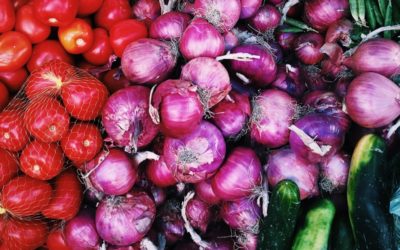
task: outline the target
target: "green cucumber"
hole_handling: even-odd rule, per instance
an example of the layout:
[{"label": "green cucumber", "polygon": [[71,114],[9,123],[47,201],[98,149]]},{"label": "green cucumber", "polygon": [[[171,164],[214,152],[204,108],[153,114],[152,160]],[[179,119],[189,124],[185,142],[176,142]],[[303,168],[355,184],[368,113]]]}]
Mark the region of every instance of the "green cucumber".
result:
[{"label": "green cucumber", "polygon": [[350,166],[347,189],[347,199],[349,212],[349,216],[357,249],[394,249],[393,219],[389,213],[389,201],[386,194],[391,191],[387,183],[391,183],[391,180],[387,178],[386,171],[386,155],[387,148],[383,139],[376,135],[372,134],[368,134],[361,138],[357,144],[353,153]]},{"label": "green cucumber", "polygon": [[332,201],[325,199],[320,199],[315,202],[312,206],[306,213],[305,221],[304,224],[297,233],[291,250],[327,250],[328,248],[329,238],[331,227],[335,214],[335,207]]},{"label": "green cucumber", "polygon": [[283,180],[277,184],[273,190],[268,208],[268,214],[261,223],[259,238],[258,250],[285,250],[290,248],[300,206],[300,194],[298,186],[292,180]]},{"label": "green cucumber", "polygon": [[339,215],[335,217],[331,232],[330,238],[331,250],[354,250],[355,246],[354,239],[351,227],[347,213],[344,215]]}]

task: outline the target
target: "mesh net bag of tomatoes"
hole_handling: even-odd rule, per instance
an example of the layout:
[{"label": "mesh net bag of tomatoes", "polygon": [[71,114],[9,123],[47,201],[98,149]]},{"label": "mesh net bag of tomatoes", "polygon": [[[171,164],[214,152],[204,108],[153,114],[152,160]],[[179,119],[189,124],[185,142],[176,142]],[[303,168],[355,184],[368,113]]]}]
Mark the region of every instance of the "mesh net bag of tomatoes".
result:
[{"label": "mesh net bag of tomatoes", "polygon": [[98,80],[86,72],[61,61],[52,61],[32,72],[22,89],[0,114],[0,249],[14,250],[34,249],[44,245],[48,237],[59,237],[60,231],[54,230],[60,227],[63,221],[73,218],[79,211],[83,196],[83,186],[79,174],[85,167],[87,162],[93,159],[103,148],[103,137],[100,127],[99,116],[109,94],[106,87]]}]

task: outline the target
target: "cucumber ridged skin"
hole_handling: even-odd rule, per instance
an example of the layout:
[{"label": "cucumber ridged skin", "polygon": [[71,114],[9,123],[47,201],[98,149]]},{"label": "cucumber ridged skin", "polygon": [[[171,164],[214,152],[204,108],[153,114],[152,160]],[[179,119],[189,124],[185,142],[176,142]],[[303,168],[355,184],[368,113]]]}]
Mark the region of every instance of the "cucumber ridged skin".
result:
[{"label": "cucumber ridged skin", "polygon": [[379,136],[372,134],[363,136],[355,147],[351,161],[347,189],[347,199],[349,212],[349,216],[356,245],[356,249],[362,250],[381,249],[396,249],[395,244],[393,230],[393,222],[389,212],[389,202],[385,197],[385,193],[392,191],[387,188],[386,181],[391,182],[385,178],[386,146],[385,142]]},{"label": "cucumber ridged skin", "polygon": [[334,220],[330,238],[331,250],[353,250],[355,249],[355,245],[352,231],[351,227],[347,213],[343,215],[336,216]]},{"label": "cucumber ridged skin", "polygon": [[281,180],[275,187],[270,198],[267,217],[264,218],[261,223],[261,228],[259,236],[259,242],[257,248],[259,250],[285,250],[290,249],[300,207],[300,194],[298,186],[292,180]]},{"label": "cucumber ridged skin", "polygon": [[331,228],[335,214],[336,209],[332,201],[326,199],[322,199],[316,201],[311,208],[307,211],[304,224],[297,233],[291,250],[327,250],[329,246],[329,239]]}]

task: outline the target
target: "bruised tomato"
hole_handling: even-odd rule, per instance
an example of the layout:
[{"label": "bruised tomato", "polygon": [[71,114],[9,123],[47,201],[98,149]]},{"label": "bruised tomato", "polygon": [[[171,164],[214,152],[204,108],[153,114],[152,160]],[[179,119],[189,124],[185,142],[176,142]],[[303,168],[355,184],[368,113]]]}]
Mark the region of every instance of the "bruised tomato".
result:
[{"label": "bruised tomato", "polygon": [[34,179],[28,176],[20,176],[13,179],[6,184],[3,188],[1,197],[1,201],[2,207],[12,214],[16,216],[31,216],[41,212],[49,204],[51,197],[52,193],[52,189],[49,183],[40,180]]},{"label": "bruised tomato", "polygon": [[23,67],[16,70],[12,71],[10,71],[0,72],[0,81],[2,81],[7,87],[9,91],[14,93],[20,90],[21,88],[28,76],[28,74],[27,70]]},{"label": "bruised tomato", "polygon": [[15,30],[25,34],[29,38],[32,43],[38,43],[45,40],[49,37],[51,30],[50,26],[45,24],[40,21],[35,17],[32,5],[24,5],[17,11],[16,15],[16,19]]},{"label": "bruised tomato", "polygon": [[17,175],[18,171],[18,165],[16,157],[10,152],[6,150],[2,149],[0,149],[0,189],[9,181]]},{"label": "bruised tomato", "polygon": [[59,174],[62,170],[64,164],[64,160],[62,150],[57,144],[53,143],[45,143],[35,140],[28,145],[22,152],[20,158],[21,169],[24,173],[33,178],[40,180],[48,180],[53,178]]},{"label": "bruised tomato", "polygon": [[97,26],[102,27],[108,30],[110,30],[113,25],[118,22],[122,20],[131,18],[132,14],[131,5],[130,7],[129,0],[104,0],[102,5],[95,15],[95,22]]},{"label": "bruised tomato", "polygon": [[28,131],[37,139],[43,142],[54,142],[58,141],[67,133],[69,126],[69,116],[66,110],[56,99],[48,97],[41,98],[37,98],[31,101],[27,107],[25,112],[24,119],[25,124]]},{"label": "bruised tomato", "polygon": [[94,37],[94,41],[92,47],[87,51],[83,54],[83,57],[90,63],[94,65],[102,65],[107,63],[109,59],[113,52],[113,50],[111,46],[110,40],[106,30],[102,28],[97,28],[93,30]]},{"label": "bruised tomato", "polygon": [[77,14],[78,8],[78,0],[33,0],[33,7],[35,12],[35,16],[43,23],[52,26],[62,26],[67,25],[73,21]]},{"label": "bruised tomato", "polygon": [[52,219],[69,220],[76,216],[79,211],[81,202],[83,197],[81,184],[75,172],[71,168],[58,176],[55,180],[55,189],[51,200],[47,207],[41,213],[46,217]]},{"label": "bruised tomato", "polygon": [[78,15],[81,16],[86,16],[94,13],[99,10],[103,3],[103,0],[79,0]]},{"label": "bruised tomato", "polygon": [[22,115],[20,111],[16,110],[8,110],[0,113],[0,148],[2,148],[14,152],[20,151],[25,147],[29,140],[29,136],[24,124]]},{"label": "bruised tomato", "polygon": [[48,229],[45,222],[40,220],[22,220],[14,218],[5,219],[4,231],[2,236],[5,249],[10,250],[30,250],[35,249],[41,246],[46,242],[46,238],[48,233]]},{"label": "bruised tomato", "polygon": [[87,22],[82,19],[77,18],[72,22],[65,26],[59,27],[58,32],[58,37],[60,42],[68,53],[73,54],[80,54],[85,52],[89,50],[93,43],[94,38],[93,31],[91,27]]},{"label": "bruised tomato", "polygon": [[29,59],[32,53],[32,47],[31,43],[29,39],[26,35],[16,31],[9,31],[0,35],[0,72],[5,71],[12,71],[22,67]]},{"label": "bruised tomato", "polygon": [[48,249],[49,250],[70,250],[72,249],[68,246],[67,245],[64,237],[63,230],[60,228],[54,230],[49,233],[47,238],[46,245]]}]

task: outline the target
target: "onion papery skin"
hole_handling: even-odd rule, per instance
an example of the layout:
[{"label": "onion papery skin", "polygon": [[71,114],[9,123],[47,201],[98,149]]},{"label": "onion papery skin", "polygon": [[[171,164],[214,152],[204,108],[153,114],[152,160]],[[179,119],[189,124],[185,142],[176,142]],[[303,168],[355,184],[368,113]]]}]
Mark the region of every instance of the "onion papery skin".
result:
[{"label": "onion papery skin", "polygon": [[238,243],[239,244],[241,248],[248,250],[256,250],[258,245],[258,234],[250,233],[246,232],[242,232],[242,235],[239,236]]},{"label": "onion papery skin", "polygon": [[276,37],[277,37],[277,41],[281,48],[286,51],[292,50],[294,48],[294,44],[298,36],[299,35],[295,33],[285,32],[278,31]]},{"label": "onion papery skin", "polygon": [[306,85],[309,90],[328,90],[330,87],[331,83],[325,79],[321,71],[321,69],[313,65],[308,65],[310,66],[305,66],[301,68],[301,73],[304,78]]},{"label": "onion papery skin", "polygon": [[158,210],[157,215],[156,222],[155,222],[157,230],[164,236],[168,244],[173,244],[178,241],[182,240],[186,232],[183,219],[181,215],[180,203],[176,200],[170,199]]},{"label": "onion papery skin", "polygon": [[251,111],[249,96],[245,93],[240,93],[232,90],[229,94],[230,100],[225,99],[220,102],[215,106],[213,107],[212,112],[214,114],[212,118],[213,121],[221,131],[224,137],[234,137],[240,133],[244,129],[250,115]]},{"label": "onion papery skin", "polygon": [[96,249],[100,248],[101,240],[96,230],[94,212],[87,208],[83,208],[78,214],[77,216],[67,222],[64,229],[65,240],[68,246],[74,249]]},{"label": "onion papery skin", "polygon": [[197,88],[188,81],[176,80],[167,80],[159,85],[154,92],[153,100],[153,104],[156,109],[159,110],[161,130],[165,136],[179,138],[191,133],[199,126],[204,112],[202,103],[197,92]]},{"label": "onion papery skin", "polygon": [[166,79],[175,67],[177,59],[177,51],[171,44],[153,39],[143,38],[128,44],[124,51],[121,58],[121,67],[124,74],[129,81],[138,84],[152,84],[159,83]]},{"label": "onion papery skin", "polygon": [[130,149],[140,148],[146,146],[154,139],[157,134],[159,129],[157,125],[153,123],[148,112],[149,106],[148,99],[149,101],[150,91],[148,88],[141,86],[131,86],[120,90],[111,95],[106,103],[102,113],[102,122],[108,135],[117,146],[126,147]]},{"label": "onion papery skin", "polygon": [[302,200],[319,194],[318,185],[318,178],[319,170],[317,165],[313,163],[308,162],[295,154],[291,149],[279,149],[271,154],[265,167],[267,173],[268,179],[269,184],[273,187],[281,181],[285,179],[289,179],[295,182],[299,188],[300,192],[300,196]]},{"label": "onion papery skin", "polygon": [[323,55],[320,49],[323,45],[324,43],[324,39],[320,34],[314,33],[308,32],[310,33],[305,33],[299,36],[295,42],[294,48],[297,57],[302,63],[310,65],[316,64],[322,60],[323,59]]},{"label": "onion papery skin", "polygon": [[327,192],[332,193],[343,193],[346,188],[349,171],[350,163],[350,157],[342,152],[339,152],[327,160],[322,162],[320,166],[321,176],[320,185],[321,189]]},{"label": "onion papery skin", "polygon": [[216,205],[220,203],[222,201],[221,200],[214,192],[212,188],[211,181],[211,179],[207,179],[203,181],[195,184],[195,192],[198,198],[207,203],[211,205]]},{"label": "onion papery skin", "polygon": [[309,24],[312,27],[320,31],[324,31],[333,23],[343,18],[348,14],[349,4],[349,0],[311,0],[305,2],[304,7],[305,19]]},{"label": "onion papery skin", "polygon": [[108,151],[103,151],[94,159],[86,164],[86,172],[90,172],[89,178],[90,182],[97,191],[104,193],[107,195],[122,195],[127,193],[134,185],[138,177],[138,170],[131,159],[127,155],[125,152],[119,149],[111,149]]},{"label": "onion papery skin", "polygon": [[240,0],[195,0],[193,8],[194,8],[194,12],[198,16],[202,17],[206,19],[221,31],[224,32],[231,30],[235,26],[239,19],[241,12],[241,4]]},{"label": "onion papery skin", "polygon": [[261,6],[262,4],[262,0],[241,0],[241,8],[240,19],[246,19],[251,17],[254,16]]},{"label": "onion papery skin", "polygon": [[240,42],[238,38],[233,31],[229,31],[224,34],[223,35],[224,40],[225,44],[225,51],[229,51],[235,47],[239,45]]},{"label": "onion papery skin", "polygon": [[357,74],[361,74],[367,72],[373,72],[378,73],[387,77],[400,73],[400,45],[394,41],[387,39],[379,38],[369,40],[361,44],[356,50],[352,56],[345,59],[344,64],[349,67]]},{"label": "onion papery skin", "polygon": [[202,121],[199,127],[190,134],[182,138],[178,139],[168,137],[165,139],[163,153],[167,165],[177,180],[187,183],[196,183],[209,178],[214,174],[222,163],[224,159],[226,151],[226,146],[222,134],[215,125],[205,121]]},{"label": "onion papery skin", "polygon": [[258,10],[254,16],[250,18],[250,23],[252,27],[261,32],[266,32],[274,29],[279,26],[281,18],[281,14],[278,9],[274,6],[269,4],[266,4]]},{"label": "onion papery skin", "polygon": [[163,156],[161,155],[159,159],[157,160],[151,160],[148,165],[146,169],[147,178],[155,185],[158,187],[166,187],[174,185],[178,182],[177,181],[173,175],[171,171],[166,164]]},{"label": "onion papery skin", "polygon": [[182,68],[181,75],[181,79],[192,82],[194,84],[198,87],[198,91],[205,110],[209,109],[218,103],[227,96],[231,88],[230,78],[228,72],[223,65],[219,62],[212,58],[206,57],[198,57],[190,61]]},{"label": "onion papery skin", "polygon": [[146,193],[138,191],[132,191],[124,196],[109,197],[101,201],[98,206],[96,212],[96,228],[102,239],[111,244],[118,246],[126,246],[138,242],[143,239],[151,227],[155,218],[156,208],[154,202]]},{"label": "onion papery skin", "polygon": [[261,217],[261,208],[257,205],[256,200],[247,198],[243,198],[235,201],[227,201],[223,202],[221,206],[220,215],[225,222],[233,229],[235,229],[243,231],[248,232],[258,233],[258,227],[259,221]]},{"label": "onion papery skin", "polygon": [[311,113],[297,120],[294,125],[305,133],[317,143],[319,147],[324,148],[322,153],[316,152],[312,149],[311,149],[309,144],[306,145],[295,132],[291,131],[290,133],[289,142],[294,153],[298,156],[313,163],[321,162],[335,154],[343,146],[345,133],[348,128],[342,125],[339,119],[334,116],[325,114]]},{"label": "onion papery skin", "polygon": [[212,179],[212,187],[215,194],[223,200],[230,201],[240,199],[249,196],[261,183],[261,164],[255,152],[251,149],[243,147],[238,147],[233,150],[219,170]]},{"label": "onion papery skin", "polygon": [[272,54],[260,45],[249,44],[245,45],[241,45],[233,49],[231,53],[247,53],[261,57],[258,59],[254,59],[251,61],[246,62],[242,61],[232,60],[231,63],[232,70],[245,76],[253,83],[259,87],[265,87],[269,85],[276,77],[277,69],[276,63]]},{"label": "onion papery skin", "polygon": [[283,91],[284,91],[290,95],[297,98],[302,97],[306,89],[306,87],[302,78],[300,72],[299,68],[292,67],[291,65],[289,68],[287,64],[286,67],[280,67],[278,68],[278,72],[276,78],[272,83],[271,86],[272,86]]},{"label": "onion papery skin", "polygon": [[161,10],[160,5],[158,0],[139,0],[134,3],[132,7],[132,12],[135,17],[140,20],[146,20],[144,21],[151,20],[155,20],[161,14]]},{"label": "onion papery skin", "polygon": [[252,139],[265,146],[272,148],[276,148],[284,145],[288,143],[290,131],[288,127],[292,124],[296,111],[296,100],[288,95],[287,93],[280,90],[271,89],[263,92],[253,100],[252,111],[250,122],[250,134]]},{"label": "onion papery skin", "polygon": [[367,72],[369,73],[364,73],[355,78],[349,85],[345,99],[346,109],[348,114],[353,121],[366,128],[376,128],[386,126],[395,120],[400,114],[400,104],[399,100],[400,94],[400,89],[396,84],[387,78],[377,73]]},{"label": "onion papery skin", "polygon": [[203,233],[206,233],[208,225],[209,225],[211,219],[212,213],[210,205],[204,202],[196,197],[192,198],[187,204],[186,209],[186,214],[190,223],[193,228],[198,229]]},{"label": "onion papery skin", "polygon": [[185,30],[179,42],[179,49],[182,55],[186,60],[190,60],[194,58],[201,57],[216,57],[221,55],[224,53],[225,47],[224,40],[222,36],[215,27],[206,20],[202,18],[194,18]]},{"label": "onion papery skin", "polygon": [[179,40],[181,37],[184,31],[188,25],[190,20],[190,16],[184,13],[173,11],[167,13],[160,16],[152,22],[149,32],[149,36],[154,39],[165,40]]},{"label": "onion papery skin", "polygon": [[339,42],[344,46],[349,46],[351,42],[351,38],[350,37],[353,26],[352,22],[346,19],[343,19],[338,21],[331,24],[327,30],[325,36],[325,42],[328,43],[335,43]]}]

